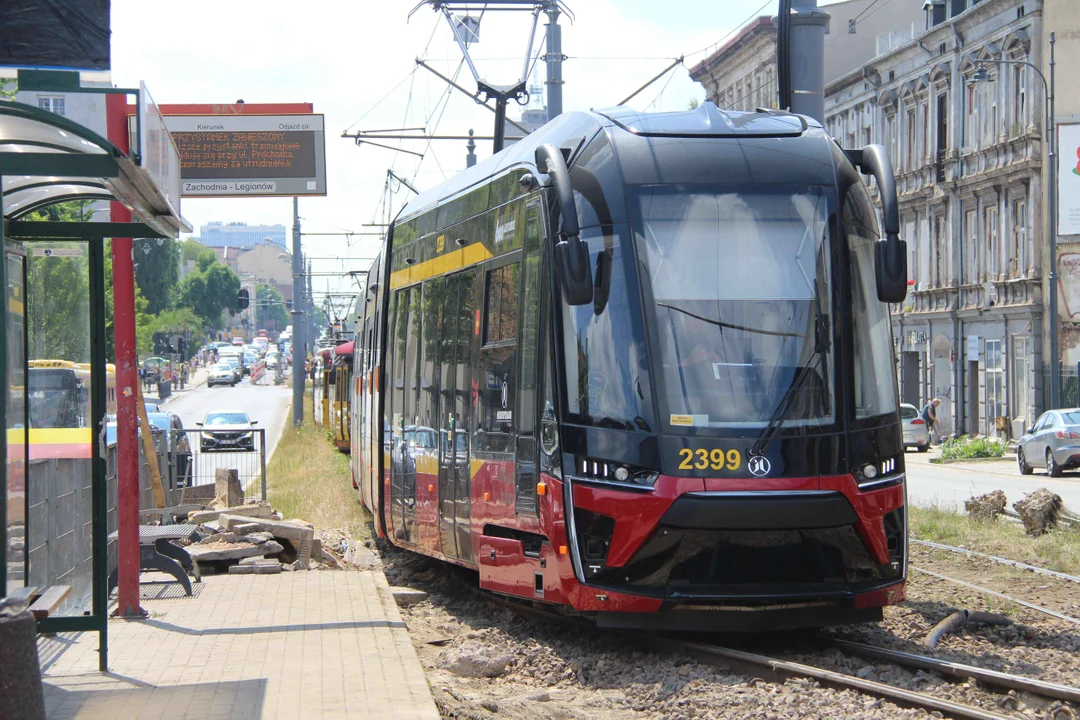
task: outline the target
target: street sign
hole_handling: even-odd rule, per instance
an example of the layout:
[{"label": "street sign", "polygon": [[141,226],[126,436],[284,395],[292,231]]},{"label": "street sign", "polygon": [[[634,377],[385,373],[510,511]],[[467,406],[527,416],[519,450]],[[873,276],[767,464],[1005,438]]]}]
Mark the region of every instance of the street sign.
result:
[{"label": "street sign", "polygon": [[181,159],[182,196],[203,197],[326,195],[324,116],[310,115],[205,115],[165,116],[165,122],[177,145]]},{"label": "street sign", "polygon": [[33,257],[84,257],[84,251],[80,248],[74,248],[64,247],[58,248],[38,247],[34,247],[32,253]]}]

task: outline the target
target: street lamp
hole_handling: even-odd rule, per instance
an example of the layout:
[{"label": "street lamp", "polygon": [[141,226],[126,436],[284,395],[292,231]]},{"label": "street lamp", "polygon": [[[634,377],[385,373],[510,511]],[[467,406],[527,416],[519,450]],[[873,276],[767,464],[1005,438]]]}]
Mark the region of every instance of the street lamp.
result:
[{"label": "street lamp", "polygon": [[[1050,77],[1049,82],[1039,68],[1030,62],[1019,60],[997,60],[1000,64],[1023,65],[1029,67],[1037,74],[1044,87],[1044,96],[1046,108],[1046,117],[1044,125],[1044,137],[1047,143],[1048,152],[1049,196],[1049,251],[1051,260],[1049,277],[1050,351],[1050,392],[1049,409],[1057,408],[1060,404],[1061,388],[1060,363],[1058,345],[1057,257],[1056,253],[1057,231],[1057,145],[1054,101],[1055,81],[1055,33],[1051,32],[1049,36],[1050,54]],[[985,66],[979,64],[971,78],[977,82],[986,81],[989,76]]]}]

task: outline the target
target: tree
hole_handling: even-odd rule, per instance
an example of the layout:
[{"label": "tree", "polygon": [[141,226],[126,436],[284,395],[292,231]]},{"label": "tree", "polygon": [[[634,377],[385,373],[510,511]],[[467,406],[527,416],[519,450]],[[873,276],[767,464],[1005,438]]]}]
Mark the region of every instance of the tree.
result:
[{"label": "tree", "polygon": [[206,272],[217,260],[216,254],[212,250],[206,249],[199,252],[196,259],[197,261],[197,267],[200,272]]},{"label": "tree", "polygon": [[256,284],[256,304],[257,312],[256,317],[257,329],[269,329],[281,331],[289,324],[289,315],[282,296],[274,286],[261,282]]},{"label": "tree", "polygon": [[208,248],[193,238],[188,238],[178,242],[180,253],[181,263],[185,264],[189,262],[196,262],[199,254]]},{"label": "tree", "polygon": [[176,242],[171,239],[141,239],[135,242],[135,272],[137,285],[148,302],[148,313],[157,314],[172,307],[179,279],[179,261]]},{"label": "tree", "polygon": [[185,360],[191,357],[197,348],[201,346],[205,339],[202,319],[188,307],[164,311],[150,320],[147,330],[151,339],[155,333],[161,332],[171,337],[179,335],[183,335],[188,339],[186,357],[180,359]]},{"label": "tree", "polygon": [[237,301],[241,283],[237,274],[217,261],[211,250],[198,256],[199,269],[189,274],[180,284],[177,306],[189,308],[203,321],[203,325],[216,329],[222,328],[222,314],[225,310],[231,315],[236,313],[239,309]]}]

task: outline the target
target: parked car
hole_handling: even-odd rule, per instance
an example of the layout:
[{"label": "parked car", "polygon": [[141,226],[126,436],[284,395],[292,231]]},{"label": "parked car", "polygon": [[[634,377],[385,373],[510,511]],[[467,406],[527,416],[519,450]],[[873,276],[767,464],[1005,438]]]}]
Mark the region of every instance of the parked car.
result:
[{"label": "parked car", "polygon": [[209,376],[207,382],[208,386],[223,385],[235,386],[237,381],[233,366],[225,362],[220,362],[211,366],[209,370]]},{"label": "parked car", "polygon": [[1052,477],[1060,477],[1064,470],[1080,467],[1080,408],[1047,411],[1040,416],[1033,426],[1028,428],[1018,442],[1017,456],[1018,467],[1021,474],[1030,475],[1036,467],[1045,469],[1047,474]]},{"label": "parked car", "polygon": [[200,448],[202,452],[225,451],[251,451],[255,450],[254,432],[250,429],[258,423],[250,420],[246,413],[242,411],[211,411],[205,416],[204,421],[195,424],[204,429],[200,434]]},{"label": "parked car", "polygon": [[929,429],[925,421],[920,416],[919,410],[915,406],[904,403],[900,405],[900,414],[902,422],[903,438],[905,450],[913,446],[920,452],[926,452],[930,447]]},{"label": "parked car", "polygon": [[[167,481],[170,488],[187,487],[192,484],[192,452],[188,438],[188,434],[184,431],[182,421],[177,414],[169,412],[152,412],[147,412],[147,419],[151,426],[151,431],[156,440],[160,433],[167,433],[169,438],[166,457],[167,467],[159,467],[159,471]],[[116,444],[117,427],[114,416],[108,416],[106,427],[106,444],[110,446]],[[141,426],[138,434],[141,438]]]}]

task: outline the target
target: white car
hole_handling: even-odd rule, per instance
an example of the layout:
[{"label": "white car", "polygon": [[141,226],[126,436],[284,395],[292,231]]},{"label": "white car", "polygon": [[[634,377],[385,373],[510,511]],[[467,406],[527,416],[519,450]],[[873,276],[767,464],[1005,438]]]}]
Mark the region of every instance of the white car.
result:
[{"label": "white car", "polygon": [[210,388],[216,385],[224,385],[235,386],[237,380],[233,368],[230,364],[223,362],[219,362],[211,366],[209,370],[209,375],[207,383]]},{"label": "white car", "polygon": [[201,452],[232,451],[250,452],[255,450],[255,437],[251,428],[258,423],[250,420],[244,411],[211,411],[205,416],[204,421],[195,424],[204,429],[200,434],[200,448]]},{"label": "white car", "polygon": [[914,447],[920,452],[927,452],[930,446],[929,429],[925,421],[921,418],[919,410],[915,406],[905,403],[900,405],[900,413],[902,424],[903,438],[905,450],[910,447]]}]

